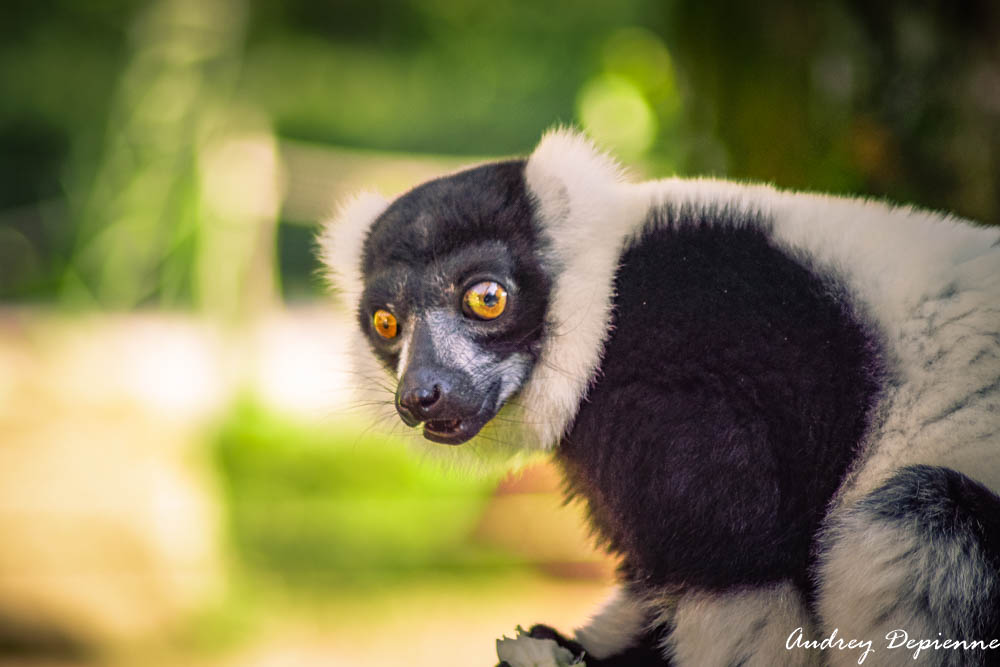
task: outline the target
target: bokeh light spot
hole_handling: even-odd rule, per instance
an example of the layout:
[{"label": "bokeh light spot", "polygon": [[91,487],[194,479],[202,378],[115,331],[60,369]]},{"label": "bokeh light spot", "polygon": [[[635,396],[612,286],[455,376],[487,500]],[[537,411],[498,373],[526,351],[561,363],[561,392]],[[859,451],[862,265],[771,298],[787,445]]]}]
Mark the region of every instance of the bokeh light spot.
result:
[{"label": "bokeh light spot", "polygon": [[602,49],[601,58],[604,71],[627,79],[635,84],[655,107],[665,104],[671,107],[679,106],[679,98],[672,58],[661,38],[649,30],[635,27],[616,30],[607,40]]},{"label": "bokeh light spot", "polygon": [[577,101],[577,115],[584,128],[592,138],[607,148],[627,159],[639,156],[651,147],[658,129],[656,118],[649,104],[637,86],[629,80],[617,75],[605,74],[590,80],[580,91]]}]

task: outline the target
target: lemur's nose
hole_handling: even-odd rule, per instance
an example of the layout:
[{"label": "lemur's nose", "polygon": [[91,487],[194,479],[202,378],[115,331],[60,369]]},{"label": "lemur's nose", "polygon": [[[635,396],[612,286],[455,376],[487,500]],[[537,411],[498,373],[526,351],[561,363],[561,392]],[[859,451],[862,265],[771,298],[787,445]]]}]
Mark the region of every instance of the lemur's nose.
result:
[{"label": "lemur's nose", "polygon": [[439,418],[447,408],[446,404],[451,385],[446,374],[431,368],[413,369],[405,374],[398,388],[396,398],[397,410],[405,422],[410,425]]}]

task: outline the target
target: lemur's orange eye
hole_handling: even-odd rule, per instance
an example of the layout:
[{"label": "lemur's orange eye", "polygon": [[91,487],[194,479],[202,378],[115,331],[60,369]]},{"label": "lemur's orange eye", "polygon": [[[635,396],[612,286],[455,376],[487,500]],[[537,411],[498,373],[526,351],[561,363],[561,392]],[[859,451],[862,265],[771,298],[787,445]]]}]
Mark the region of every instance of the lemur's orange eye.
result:
[{"label": "lemur's orange eye", "polygon": [[374,328],[380,336],[386,339],[392,339],[397,335],[398,329],[397,320],[393,314],[385,310],[380,309],[375,312],[373,319]]},{"label": "lemur's orange eye", "polygon": [[465,293],[463,302],[466,313],[484,320],[492,320],[501,315],[505,308],[507,301],[507,293],[503,286],[493,281],[484,281],[473,286]]}]

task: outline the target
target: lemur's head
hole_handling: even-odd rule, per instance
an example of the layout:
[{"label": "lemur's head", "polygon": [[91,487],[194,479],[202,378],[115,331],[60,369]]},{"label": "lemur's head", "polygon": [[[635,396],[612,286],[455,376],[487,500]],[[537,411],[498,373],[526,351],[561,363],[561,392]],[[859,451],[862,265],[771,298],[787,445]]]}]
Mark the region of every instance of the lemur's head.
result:
[{"label": "lemur's head", "polygon": [[611,283],[620,245],[620,234],[612,233],[613,243],[603,236],[619,222],[604,214],[616,206],[613,193],[620,183],[617,168],[582,138],[569,132],[552,132],[528,159],[487,164],[430,181],[389,202],[373,194],[362,195],[346,206],[321,239],[323,258],[334,275],[334,282],[352,306],[369,354],[393,380],[395,412],[406,425],[420,428],[425,439],[454,446],[471,440],[489,425],[494,434],[480,438],[497,443],[498,421],[517,426],[517,447],[551,447],[571,419],[598,362],[608,323]]},{"label": "lemur's head", "polygon": [[525,383],[540,355],[551,282],[541,265],[544,244],[523,179],[524,162],[506,162],[482,166],[423,184],[395,200],[374,222],[361,250],[364,289],[357,310],[358,323],[379,360],[398,377],[394,404],[401,420],[410,426],[422,425],[423,436],[435,442],[458,445],[473,437]]}]

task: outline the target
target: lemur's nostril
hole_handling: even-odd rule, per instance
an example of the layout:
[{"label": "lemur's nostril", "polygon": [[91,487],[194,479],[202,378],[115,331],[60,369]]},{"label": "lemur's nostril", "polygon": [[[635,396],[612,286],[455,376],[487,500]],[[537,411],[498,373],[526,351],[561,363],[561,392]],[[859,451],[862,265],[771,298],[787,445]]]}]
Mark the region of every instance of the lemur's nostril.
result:
[{"label": "lemur's nostril", "polygon": [[419,392],[418,400],[421,407],[425,408],[429,408],[435,404],[440,399],[441,393],[439,385],[435,384],[430,391],[424,389],[418,390]]},{"label": "lemur's nostril", "polygon": [[428,418],[430,411],[438,402],[441,399],[442,393],[440,385],[435,384],[431,387],[419,387],[408,390],[400,398],[400,404],[415,416],[421,419]]}]

